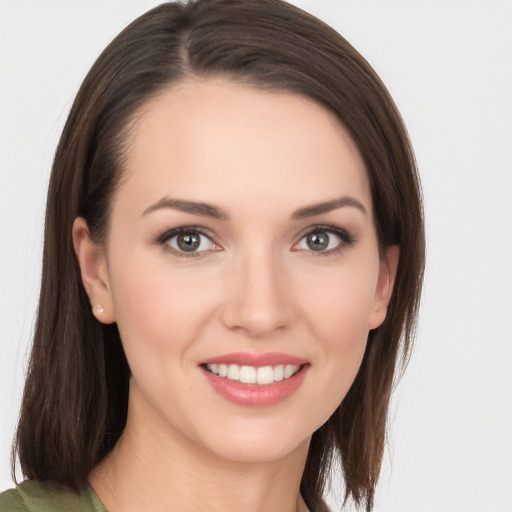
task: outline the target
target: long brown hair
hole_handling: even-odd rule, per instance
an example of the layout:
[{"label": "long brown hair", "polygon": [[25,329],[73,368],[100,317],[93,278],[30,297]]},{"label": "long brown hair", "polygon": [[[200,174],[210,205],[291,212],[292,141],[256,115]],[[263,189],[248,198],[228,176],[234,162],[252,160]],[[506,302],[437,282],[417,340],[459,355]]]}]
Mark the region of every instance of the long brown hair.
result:
[{"label": "long brown hair", "polygon": [[404,363],[410,351],[419,302],[424,263],[424,239],[421,194],[413,153],[401,118],[384,85],[364,58],[337,32],[312,16],[280,0],[199,0],[186,3],[166,3],[147,12],[122,31],[101,54],[82,84],[68,117],[54,160],[47,201],[42,282],[35,334],[13,454],[13,473],[17,454],[23,474],[30,479],[59,481],[77,489],[84,485],[92,468],[108,453],[121,435],[126,421],[130,372],[116,325],[106,326],[95,321],[81,281],[71,237],[73,219],[84,216],[94,240],[101,244],[109,232],[109,206],[122,174],[128,126],[139,107],[166,88],[190,76],[221,76],[269,91],[288,91],[308,96],[334,113],[355,141],[364,160],[371,187],[380,250],[395,244],[400,246],[400,258],[394,291],[384,323],[370,333],[362,365],[348,394],[330,419],[313,435],[301,485],[302,496],[312,511],[326,510],[322,500],[332,464],[340,460],[345,482],[345,497],[371,510],[383,454],[388,404],[400,352]]}]

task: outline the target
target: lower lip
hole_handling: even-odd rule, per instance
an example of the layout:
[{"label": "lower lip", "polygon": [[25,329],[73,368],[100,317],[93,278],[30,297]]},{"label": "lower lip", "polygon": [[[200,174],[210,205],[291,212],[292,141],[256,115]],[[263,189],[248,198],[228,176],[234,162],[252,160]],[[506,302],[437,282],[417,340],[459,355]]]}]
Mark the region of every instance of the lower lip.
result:
[{"label": "lower lip", "polygon": [[309,365],[303,365],[297,373],[286,379],[266,385],[248,384],[215,375],[201,366],[201,369],[212,386],[222,397],[229,401],[238,405],[250,407],[266,407],[276,405],[285,400],[295,392],[301,385],[306,375]]}]

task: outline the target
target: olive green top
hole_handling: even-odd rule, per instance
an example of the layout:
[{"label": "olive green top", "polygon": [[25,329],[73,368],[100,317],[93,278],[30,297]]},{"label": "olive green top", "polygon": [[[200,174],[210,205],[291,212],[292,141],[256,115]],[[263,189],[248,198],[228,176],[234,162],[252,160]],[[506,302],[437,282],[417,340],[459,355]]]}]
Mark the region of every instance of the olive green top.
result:
[{"label": "olive green top", "polygon": [[44,483],[39,483],[35,481],[25,481],[16,488],[0,493],[0,512],[108,512],[94,492],[92,488],[88,487],[79,492],[74,491],[64,486],[58,484]]}]

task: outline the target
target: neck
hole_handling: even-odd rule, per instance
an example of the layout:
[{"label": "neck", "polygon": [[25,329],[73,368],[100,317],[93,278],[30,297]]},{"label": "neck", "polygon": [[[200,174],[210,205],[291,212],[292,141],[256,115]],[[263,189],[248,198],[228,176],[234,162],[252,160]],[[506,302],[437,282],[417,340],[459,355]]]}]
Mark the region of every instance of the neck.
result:
[{"label": "neck", "polygon": [[155,512],[203,512],[206,508],[212,512],[231,510],[243,510],[247,512],[307,512],[307,508],[300,495],[299,488],[308,450],[309,439],[283,458],[269,461],[245,462],[228,460],[205,450],[177,432],[162,433],[162,429],[149,429],[146,422],[133,422],[130,413],[125,431],[113,450],[92,472],[89,479],[91,485],[109,512],[132,512],[143,510],[151,510]]}]

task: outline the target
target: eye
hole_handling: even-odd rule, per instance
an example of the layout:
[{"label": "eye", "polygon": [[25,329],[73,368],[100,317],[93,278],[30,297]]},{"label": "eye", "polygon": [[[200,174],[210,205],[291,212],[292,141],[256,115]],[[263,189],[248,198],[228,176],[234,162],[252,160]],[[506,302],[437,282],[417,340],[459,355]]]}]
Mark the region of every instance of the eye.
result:
[{"label": "eye", "polygon": [[160,243],[165,244],[174,252],[180,255],[198,255],[203,252],[220,249],[207,235],[196,229],[188,228],[181,228],[181,229],[168,232],[160,237]]},{"label": "eye", "polygon": [[331,250],[335,248],[339,245],[341,241],[338,236],[332,233],[329,234],[327,231],[319,231],[317,232],[309,233],[301,239],[301,240],[297,246],[301,249],[311,250],[317,252],[322,251],[326,251]]},{"label": "eye", "polygon": [[342,249],[347,246],[351,246],[355,241],[354,237],[344,230],[333,226],[331,227],[321,227],[319,226],[305,234],[293,248],[293,250],[306,251],[312,251],[316,253],[332,253]]}]

